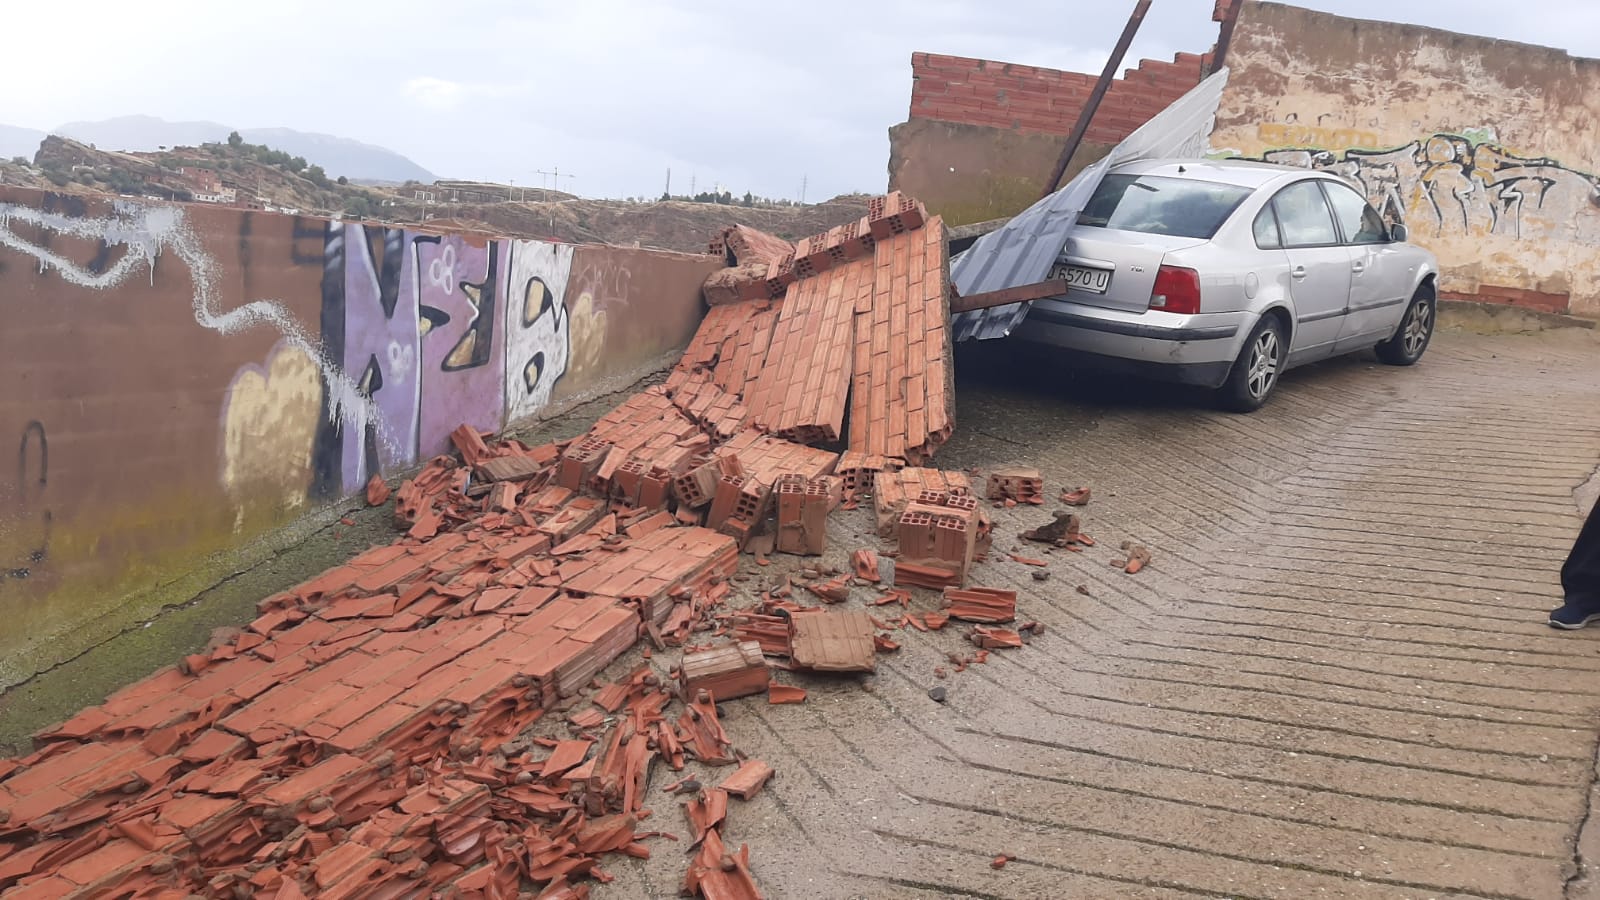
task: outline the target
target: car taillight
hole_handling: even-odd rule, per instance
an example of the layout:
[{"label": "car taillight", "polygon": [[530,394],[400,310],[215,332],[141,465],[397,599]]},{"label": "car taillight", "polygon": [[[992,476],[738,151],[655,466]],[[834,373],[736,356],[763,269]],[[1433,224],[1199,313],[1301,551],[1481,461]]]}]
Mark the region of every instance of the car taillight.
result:
[{"label": "car taillight", "polygon": [[1198,271],[1192,269],[1162,265],[1157,273],[1149,304],[1150,309],[1183,314],[1197,314],[1200,310],[1200,284]]}]

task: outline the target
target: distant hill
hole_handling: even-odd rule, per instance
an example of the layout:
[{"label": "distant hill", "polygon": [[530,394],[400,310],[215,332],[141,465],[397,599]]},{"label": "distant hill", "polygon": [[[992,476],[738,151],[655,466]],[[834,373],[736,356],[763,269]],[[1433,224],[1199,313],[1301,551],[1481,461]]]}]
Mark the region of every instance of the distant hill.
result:
[{"label": "distant hill", "polygon": [[22,156],[32,160],[45,136],[46,132],[0,124],[0,159],[8,160],[14,157]]},{"label": "distant hill", "polygon": [[[230,132],[237,130],[245,141],[278,149],[321,166],[332,177],[399,183],[409,180],[433,182],[434,175],[399,153],[382,147],[340,137],[285,128],[236,129],[224,124],[206,121],[170,122],[156,117],[135,115],[97,121],[66,123],[52,132],[105,150],[154,151],[161,147],[197,146],[203,143],[224,141]],[[42,133],[25,154],[6,154],[32,156]],[[4,146],[6,131],[0,129],[0,146]]]},{"label": "distant hill", "polygon": [[262,144],[306,158],[310,162],[320,165],[333,177],[341,176],[366,181],[402,183],[409,181],[429,183],[437,179],[435,175],[401,154],[383,147],[336,136],[281,128],[256,128],[240,130],[241,137],[249,143]]}]

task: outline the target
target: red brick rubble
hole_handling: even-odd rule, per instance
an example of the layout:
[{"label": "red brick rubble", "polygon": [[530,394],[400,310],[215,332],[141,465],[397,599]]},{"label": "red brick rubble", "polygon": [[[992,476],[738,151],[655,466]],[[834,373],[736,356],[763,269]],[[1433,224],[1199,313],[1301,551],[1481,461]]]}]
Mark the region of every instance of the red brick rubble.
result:
[{"label": "red brick rubble", "polygon": [[[720,238],[731,265],[767,267],[760,298],[715,305],[667,382],[633,395],[576,440],[534,447],[457,430],[459,458],[437,457],[393,493],[403,536],[259,604],[259,616],[233,637],[125,689],[36,738],[36,752],[0,763],[0,889],[9,898],[380,898],[418,896],[585,897],[607,854],[648,857],[651,815],[645,796],[652,767],[739,763],[717,720],[716,699],[770,690],[772,703],[802,701],[804,690],[772,683],[761,654],[792,656],[786,667],[828,671],[870,671],[874,652],[894,648],[865,611],[815,610],[771,598],[732,629],[744,643],[696,653],[666,676],[646,665],[614,684],[594,679],[646,635],[655,649],[684,645],[728,596],[739,550],[759,535],[779,535],[779,550],[821,553],[827,511],[870,487],[871,475],[927,461],[953,428],[943,225],[898,193],[874,201],[867,219],[790,245],[742,228]],[[684,807],[695,834],[684,888],[711,897],[758,897],[747,850],[724,843],[727,795],[753,797],[773,772],[752,760]],[[893,504],[936,504],[949,533],[922,535],[933,583],[957,584],[971,562],[979,521],[964,478],[922,477],[919,472]],[[528,737],[529,725],[560,710],[569,740]],[[804,444],[833,441],[849,431],[845,457]],[[388,500],[388,486],[376,480],[365,495],[375,506]],[[848,591],[846,575],[813,588]]]}]

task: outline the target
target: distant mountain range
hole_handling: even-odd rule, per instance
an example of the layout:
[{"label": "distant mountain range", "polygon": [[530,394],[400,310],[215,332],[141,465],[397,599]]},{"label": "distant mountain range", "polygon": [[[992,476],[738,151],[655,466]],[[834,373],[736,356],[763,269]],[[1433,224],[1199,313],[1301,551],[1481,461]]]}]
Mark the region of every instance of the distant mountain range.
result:
[{"label": "distant mountain range", "polygon": [[[150,116],[135,115],[90,122],[73,122],[62,125],[49,132],[106,150],[155,151],[162,147],[189,146],[224,141],[235,129],[247,143],[268,145],[321,166],[330,177],[341,176],[367,182],[435,181],[436,176],[404,156],[386,148],[336,136],[281,128],[236,129],[227,125],[205,121],[173,122]],[[31,161],[47,133],[0,124],[0,159],[26,155]]]}]

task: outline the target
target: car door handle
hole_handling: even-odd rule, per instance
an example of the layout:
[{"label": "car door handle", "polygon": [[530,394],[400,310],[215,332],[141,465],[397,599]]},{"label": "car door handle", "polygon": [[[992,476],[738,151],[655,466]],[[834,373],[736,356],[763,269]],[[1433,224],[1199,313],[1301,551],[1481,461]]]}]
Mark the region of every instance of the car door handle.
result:
[{"label": "car door handle", "polygon": [[1358,274],[1364,272],[1365,267],[1363,262],[1354,262],[1352,266],[1352,271]]},{"label": "car door handle", "polygon": [[1307,271],[1304,266],[1297,265],[1292,268],[1290,273],[1293,278],[1298,280],[1303,279],[1307,276]]}]

